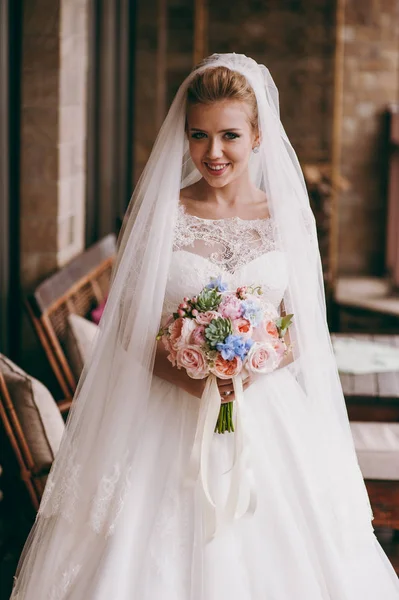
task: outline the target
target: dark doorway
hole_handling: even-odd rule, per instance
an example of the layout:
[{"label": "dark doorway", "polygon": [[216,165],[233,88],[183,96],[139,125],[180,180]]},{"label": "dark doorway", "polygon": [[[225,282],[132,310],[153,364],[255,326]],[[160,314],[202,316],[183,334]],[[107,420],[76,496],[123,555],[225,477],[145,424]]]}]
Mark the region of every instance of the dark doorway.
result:
[{"label": "dark doorway", "polygon": [[21,310],[20,297],[19,234],[19,151],[20,129],[20,98],[22,21],[21,17],[22,7],[22,0],[0,0],[0,350],[15,360],[19,359]]},{"label": "dark doorway", "polygon": [[118,231],[132,192],[133,176],[133,103],[135,48],[135,0],[91,0],[90,13],[90,23],[88,123],[86,244],[90,245],[108,233]]}]

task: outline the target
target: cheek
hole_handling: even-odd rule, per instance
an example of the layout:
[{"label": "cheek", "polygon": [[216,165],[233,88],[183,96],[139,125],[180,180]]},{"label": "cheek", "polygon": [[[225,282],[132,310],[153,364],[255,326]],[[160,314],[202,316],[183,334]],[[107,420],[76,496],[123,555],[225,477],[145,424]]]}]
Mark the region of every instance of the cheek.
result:
[{"label": "cheek", "polygon": [[226,155],[230,157],[234,162],[238,163],[247,162],[251,154],[252,147],[248,140],[247,140],[237,144],[232,144],[226,151]]},{"label": "cheek", "polygon": [[201,144],[197,143],[193,143],[189,140],[189,149],[190,155],[194,163],[200,162],[202,157],[203,157],[205,149],[203,148]]}]

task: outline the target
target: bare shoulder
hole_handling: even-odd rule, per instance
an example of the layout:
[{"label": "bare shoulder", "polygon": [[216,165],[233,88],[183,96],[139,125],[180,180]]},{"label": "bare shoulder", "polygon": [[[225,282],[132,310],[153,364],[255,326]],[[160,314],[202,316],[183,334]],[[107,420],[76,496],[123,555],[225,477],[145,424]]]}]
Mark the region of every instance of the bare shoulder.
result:
[{"label": "bare shoulder", "polygon": [[198,201],[200,198],[200,196],[198,188],[198,182],[195,183],[180,190],[180,201],[182,204],[186,204],[192,202]]},{"label": "bare shoulder", "polygon": [[199,189],[198,182],[184,188],[180,192],[180,202],[183,206],[190,213],[197,214],[198,208],[198,204],[199,206],[200,213],[202,207],[203,199],[201,193]]},{"label": "bare shoulder", "polygon": [[269,210],[269,204],[267,196],[265,192],[261,190],[257,190],[256,202],[254,203],[253,208],[254,218],[266,219],[270,218],[271,214]]}]

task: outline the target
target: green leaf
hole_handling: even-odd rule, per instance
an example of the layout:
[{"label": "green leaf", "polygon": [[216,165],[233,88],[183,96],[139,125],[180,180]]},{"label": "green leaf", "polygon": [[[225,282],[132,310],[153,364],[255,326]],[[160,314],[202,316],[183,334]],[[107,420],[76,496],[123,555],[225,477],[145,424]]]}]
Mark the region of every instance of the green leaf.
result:
[{"label": "green leaf", "polygon": [[289,314],[284,316],[277,319],[276,321],[276,325],[279,331],[280,336],[283,337],[292,323],[292,317],[295,315],[291,314]]}]

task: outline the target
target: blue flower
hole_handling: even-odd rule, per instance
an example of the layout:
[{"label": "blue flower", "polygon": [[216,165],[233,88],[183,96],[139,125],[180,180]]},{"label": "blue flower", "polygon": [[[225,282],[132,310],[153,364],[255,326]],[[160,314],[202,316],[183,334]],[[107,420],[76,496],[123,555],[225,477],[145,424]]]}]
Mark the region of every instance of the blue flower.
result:
[{"label": "blue flower", "polygon": [[233,360],[236,356],[243,360],[248,353],[254,342],[250,339],[245,339],[243,336],[231,334],[226,338],[224,343],[218,343],[215,348],[220,352],[224,360]]},{"label": "blue flower", "polygon": [[226,284],[222,282],[222,276],[220,275],[217,277],[211,277],[211,281],[207,286],[206,284],[206,289],[216,289],[220,292],[226,291],[227,290],[227,286]]},{"label": "blue flower", "polygon": [[263,309],[261,305],[251,300],[246,300],[242,302],[243,317],[250,321],[253,327],[257,327],[261,322],[263,318]]}]

